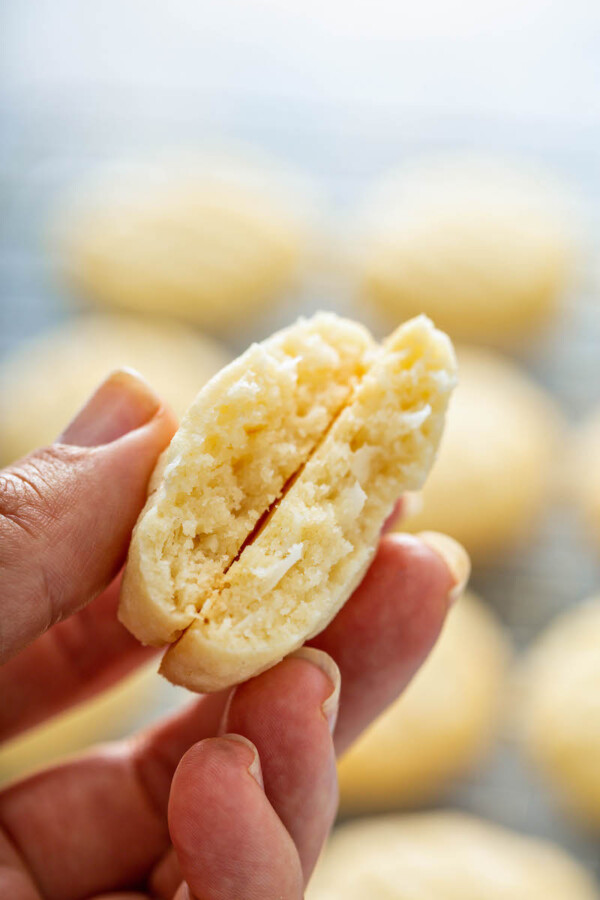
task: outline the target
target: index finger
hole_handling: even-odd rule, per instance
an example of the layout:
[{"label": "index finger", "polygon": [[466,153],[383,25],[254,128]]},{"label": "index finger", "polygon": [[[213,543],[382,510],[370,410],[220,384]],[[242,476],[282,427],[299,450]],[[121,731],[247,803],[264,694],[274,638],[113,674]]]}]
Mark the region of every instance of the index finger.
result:
[{"label": "index finger", "polygon": [[358,588],[328,627],[309,644],[326,652],[336,661],[341,673],[340,709],[335,734],[336,749],[340,754],[376,716],[401,693],[424,661],[436,641],[453,598],[464,589],[470,570],[469,558],[461,545],[444,535],[426,533],[422,535],[388,534],[381,539],[375,559]]}]

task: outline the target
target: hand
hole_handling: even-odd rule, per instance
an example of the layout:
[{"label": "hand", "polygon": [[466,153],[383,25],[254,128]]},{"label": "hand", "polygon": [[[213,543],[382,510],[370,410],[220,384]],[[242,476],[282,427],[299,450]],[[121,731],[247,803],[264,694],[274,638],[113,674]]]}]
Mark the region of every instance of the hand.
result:
[{"label": "hand", "polygon": [[[466,553],[449,539],[386,534],[362,584],[328,628],[301,651],[235,689],[195,699],[188,708],[144,733],[44,771],[6,789],[0,796],[0,896],[20,900],[95,898],[197,898],[203,900],[298,900],[333,821],[337,802],[335,758],[406,685],[435,643],[452,596],[469,573]],[[115,618],[119,575],[133,525],[143,504],[149,475],[176,427],[173,417],[142,380],[120,371],[104,383],[56,443],[0,473],[0,695],[0,733],[7,738],[106,688],[156,652],[140,646]]]}]

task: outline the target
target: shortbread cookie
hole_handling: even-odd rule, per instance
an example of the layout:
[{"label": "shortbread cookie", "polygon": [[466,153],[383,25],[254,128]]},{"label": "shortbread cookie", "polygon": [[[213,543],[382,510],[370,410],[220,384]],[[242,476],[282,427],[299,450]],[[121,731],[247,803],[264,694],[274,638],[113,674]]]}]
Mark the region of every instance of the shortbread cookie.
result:
[{"label": "shortbread cookie", "polygon": [[582,514],[584,522],[593,541],[600,547],[600,409],[596,409],[590,416],[576,436],[573,453],[571,458],[572,466],[569,476],[569,481],[574,490],[576,501]]},{"label": "shortbread cookie", "polygon": [[363,302],[376,308],[388,324],[424,311],[453,338],[496,343],[517,338],[539,326],[554,312],[574,269],[574,240],[569,216],[558,193],[547,186],[545,176],[515,169],[491,159],[453,156],[426,161],[387,177],[374,191],[364,210],[361,234],[361,273]]},{"label": "shortbread cookie", "polygon": [[401,530],[418,531],[428,529],[447,533],[463,544],[474,560],[481,561],[528,537],[534,529],[550,490],[560,419],[550,398],[512,361],[490,351],[464,347],[458,349],[459,367],[459,384],[451,402],[439,455],[421,496],[422,508],[401,522]]},{"label": "shortbread cookie", "polygon": [[57,762],[71,754],[85,749],[95,743],[116,739],[140,724],[140,718],[151,710],[161,681],[154,668],[146,667],[141,671],[125,679],[116,686],[12,740],[5,742],[0,748],[0,784],[28,774],[35,770]]},{"label": "shortbread cookie", "polygon": [[598,900],[600,895],[592,874],[560,848],[552,843],[515,833],[484,820],[458,812],[446,811],[361,820],[341,827],[331,837],[308,889],[307,900],[551,900]]},{"label": "shortbread cookie", "polygon": [[326,626],[359,582],[374,553],[378,533],[399,494],[421,484],[433,460],[442,429],[445,409],[455,378],[455,361],[450,341],[422,317],[405,324],[379,348],[362,327],[325,313],[297,324],[252,347],[208,384],[187,412],[154,479],[153,490],[134,532],[123,584],[120,618],[141,641],[158,645],[175,642],[164,657],[161,670],[169,679],[198,691],[211,691],[239,682],[271,666]]},{"label": "shortbread cookie", "polygon": [[341,760],[339,770],[341,804],[344,811],[370,811],[408,805],[430,799],[456,777],[465,773],[483,757],[496,735],[509,655],[508,642],[500,625],[490,611],[476,597],[466,594],[451,611],[441,636],[427,661],[402,696],[362,735]]},{"label": "shortbread cookie", "polygon": [[307,250],[309,228],[303,199],[296,190],[293,176],[282,175],[274,164],[205,155],[200,157],[168,158],[123,167],[101,177],[63,215],[57,243],[63,269],[76,290],[96,302],[123,309],[180,316],[206,328],[220,328],[250,317],[297,284]]},{"label": "shortbread cookie", "polygon": [[177,414],[181,414],[189,405],[202,385],[230,360],[231,356],[220,344],[185,327],[168,321],[109,315],[79,317],[53,330],[19,345],[0,365],[0,458],[4,464],[14,460],[34,449],[55,440],[89,395],[113,369],[125,366],[136,368],[171,405]]},{"label": "shortbread cookie", "polygon": [[589,824],[600,827],[600,596],[564,614],[554,621],[533,647],[524,665],[516,694],[520,702],[519,721],[526,751],[554,786],[563,805],[575,815]]}]

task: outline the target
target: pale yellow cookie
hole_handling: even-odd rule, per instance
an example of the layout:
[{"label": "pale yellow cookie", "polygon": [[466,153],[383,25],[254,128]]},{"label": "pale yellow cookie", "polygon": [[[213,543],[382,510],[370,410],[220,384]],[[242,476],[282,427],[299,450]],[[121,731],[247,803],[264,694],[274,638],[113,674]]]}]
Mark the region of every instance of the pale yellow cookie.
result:
[{"label": "pale yellow cookie", "polygon": [[366,731],[343,757],[338,767],[342,810],[347,811],[370,811],[414,804],[435,796],[454,778],[465,773],[481,759],[489,748],[497,731],[509,652],[507,639],[493,614],[474,596],[467,594],[460,599],[450,613],[441,635],[430,656],[402,696]]},{"label": "pale yellow cookie", "polygon": [[568,477],[569,482],[572,486],[576,501],[582,514],[585,525],[596,546],[600,547],[600,410],[596,410],[589,417],[576,437],[571,458],[571,470]]},{"label": "pale yellow cookie", "polygon": [[218,690],[268,668],[326,626],[360,580],[373,555],[379,531],[399,494],[422,483],[432,462],[441,433],[447,401],[455,379],[455,361],[450,341],[422,317],[405,324],[379,348],[362,327],[327,313],[298,323],[248,350],[208,384],[189,409],[154,479],[153,489],[134,532],[123,583],[120,618],[142,641],[159,644],[175,642],[163,659],[161,671],[172,681],[200,691]]},{"label": "pale yellow cookie", "polygon": [[207,155],[194,158],[186,155],[121,167],[102,177],[75,201],[72,208],[63,212],[57,242],[61,266],[76,290],[96,302],[128,310],[180,316],[208,329],[230,327],[278,299],[298,283],[308,246],[309,220],[293,176],[283,175],[273,163]]},{"label": "pale yellow cookie", "polygon": [[600,829],[600,598],[596,598],[559,616],[533,646],[523,666],[516,696],[519,703],[519,722],[526,752],[539,767],[556,790],[565,807],[585,822]]},{"label": "pale yellow cookie", "polygon": [[450,403],[445,430],[438,458],[422,493],[420,508],[400,523],[401,530],[417,531],[429,529],[447,533],[462,543],[475,560],[488,558],[531,534],[549,493],[559,426],[559,418],[551,400],[515,363],[490,351],[464,347],[458,349],[459,383]]},{"label": "pale yellow cookie", "polygon": [[116,686],[10,741],[4,743],[0,749],[0,784],[54,763],[97,742],[112,740],[127,732],[132,725],[139,725],[140,717],[151,708],[160,681],[154,668],[146,668],[127,678]]},{"label": "pale yellow cookie", "polygon": [[136,317],[95,315],[79,317],[18,346],[0,365],[0,461],[7,463],[56,439],[90,394],[113,369],[128,366],[138,370],[179,415],[185,410],[203,384],[230,360],[231,356],[220,344],[185,327],[167,320],[142,319]]},{"label": "pale yellow cookie", "polygon": [[574,239],[570,216],[556,190],[548,186],[545,176],[480,157],[450,156],[430,159],[389,176],[376,186],[364,209],[359,254],[362,298],[392,324],[423,311],[454,338],[495,343],[520,337],[541,325],[554,311],[572,275],[574,264]]},{"label": "pale yellow cookie", "polygon": [[592,874],[560,848],[552,843],[516,833],[484,820],[460,812],[445,811],[360,820],[341,827],[333,834],[318,865],[306,895],[307,900],[598,900],[600,895]]}]

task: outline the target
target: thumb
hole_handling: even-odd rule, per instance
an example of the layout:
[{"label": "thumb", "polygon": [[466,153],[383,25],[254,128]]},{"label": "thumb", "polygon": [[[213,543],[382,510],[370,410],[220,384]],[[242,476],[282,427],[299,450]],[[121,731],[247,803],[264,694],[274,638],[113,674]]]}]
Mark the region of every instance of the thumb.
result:
[{"label": "thumb", "polygon": [[98,388],[57,442],[0,471],[0,664],[56,623],[72,614],[105,588],[122,566],[132,528],[145,500],[147,484],[158,457],[171,438],[176,426],[175,418],[141,377],[129,370],[117,370]]}]

